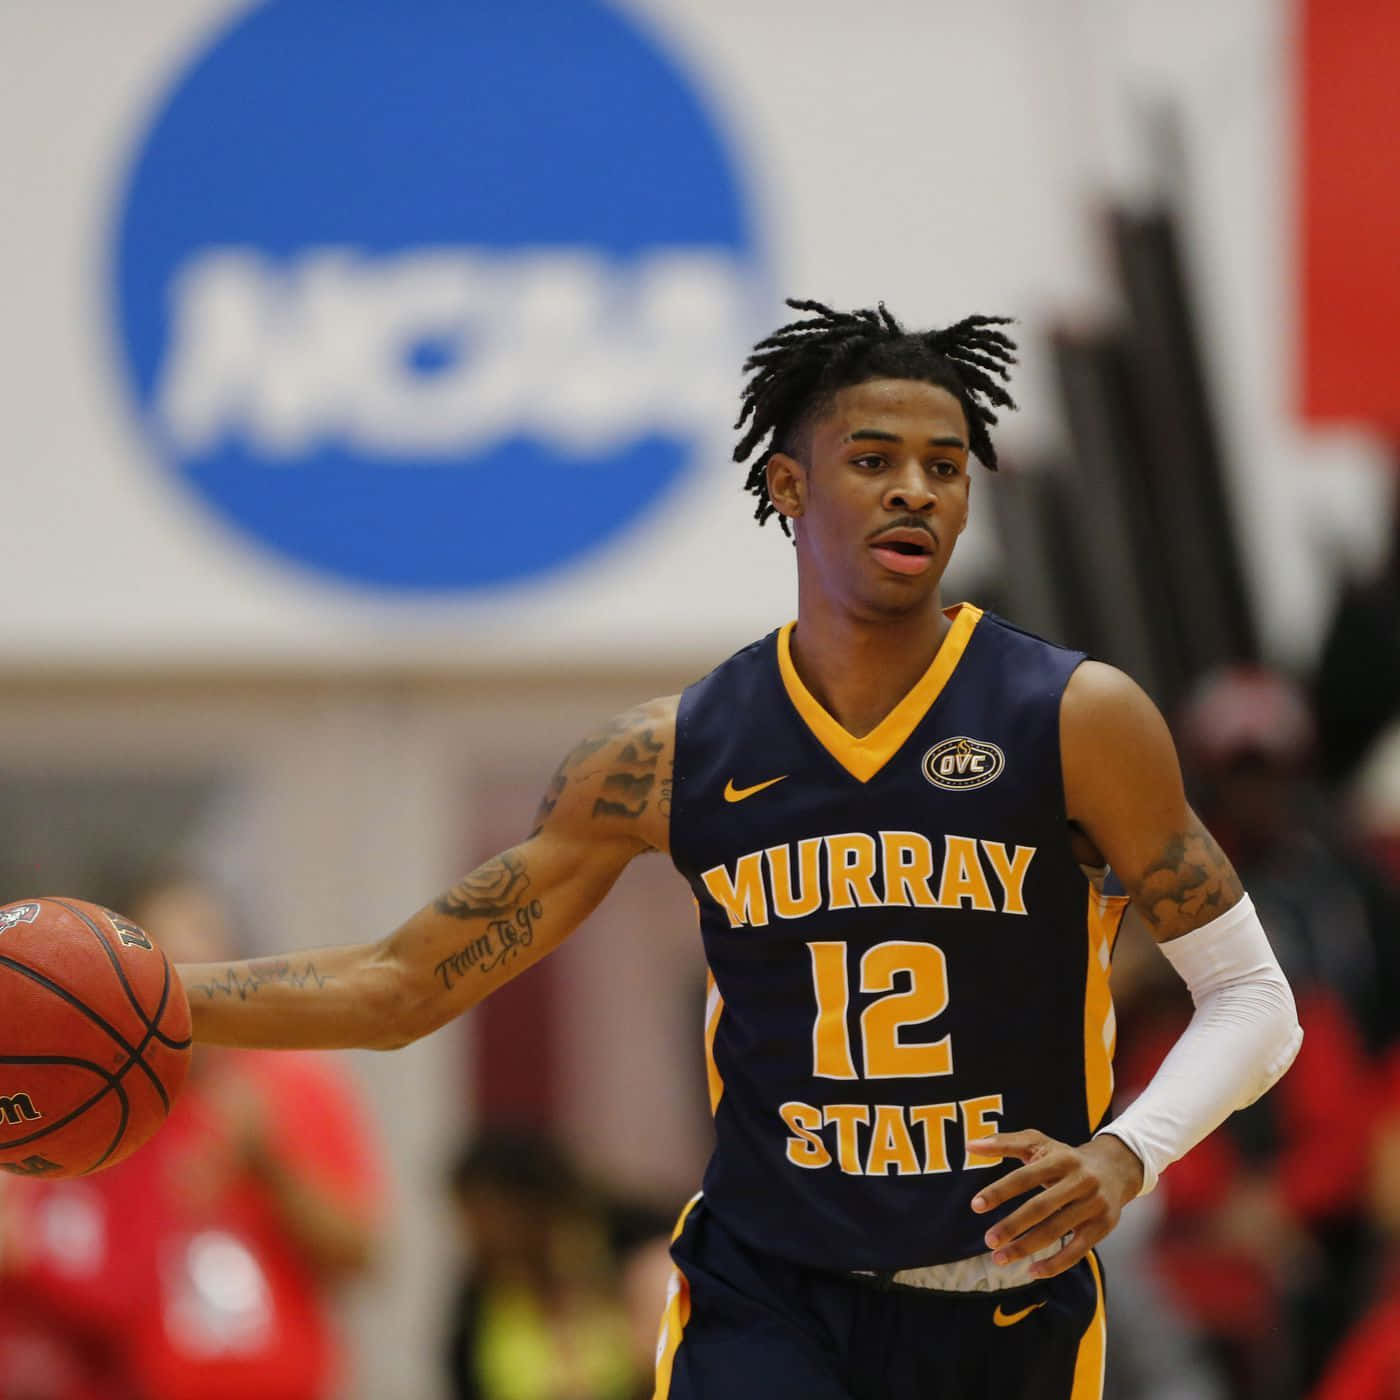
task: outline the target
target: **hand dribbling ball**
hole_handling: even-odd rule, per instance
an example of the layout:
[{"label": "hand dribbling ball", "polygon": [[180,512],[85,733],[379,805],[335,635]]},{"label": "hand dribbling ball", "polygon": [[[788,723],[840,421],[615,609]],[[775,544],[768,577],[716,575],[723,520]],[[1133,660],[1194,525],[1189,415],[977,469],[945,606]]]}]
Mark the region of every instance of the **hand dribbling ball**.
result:
[{"label": "hand dribbling ball", "polygon": [[103,907],[76,899],[49,897],[0,905],[0,1171],[39,1180],[84,1175],[116,1164],[146,1142],[164,1121],[188,1071],[192,1021],[182,985],[164,954],[137,924]]}]

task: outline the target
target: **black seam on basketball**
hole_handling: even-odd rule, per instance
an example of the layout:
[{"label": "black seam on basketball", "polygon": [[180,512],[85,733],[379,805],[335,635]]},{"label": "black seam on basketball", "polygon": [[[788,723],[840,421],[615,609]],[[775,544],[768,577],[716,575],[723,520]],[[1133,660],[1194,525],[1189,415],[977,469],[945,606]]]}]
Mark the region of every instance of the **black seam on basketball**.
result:
[{"label": "black seam on basketball", "polygon": [[[60,1119],[31,1135],[11,1142],[0,1142],[0,1151],[6,1151],[39,1139],[65,1126],[97,1103],[104,1094],[115,1091],[122,1103],[122,1134],[129,1119],[129,1104],[122,1082],[133,1066],[139,1063],[149,1076],[154,1077],[139,1053],[149,1041],[149,1035],[136,1053],[129,1055],[124,1064],[114,1072],[105,1069],[93,1061],[69,1057],[51,1056],[18,1057],[14,1056],[0,1056],[0,1064],[70,1064],[90,1069],[108,1082],[106,1086],[81,1105]],[[157,1078],[155,1082],[167,1115],[171,1107],[170,1098]],[[98,1166],[105,1161],[115,1147],[115,1143],[99,1161]],[[95,1166],[86,1171],[97,1170]]]},{"label": "black seam on basketball", "polygon": [[120,1075],[112,1073],[93,1061],[74,1057],[58,1056],[0,1056],[0,1064],[46,1064],[71,1065],[87,1069],[106,1080],[106,1084],[88,1099],[59,1119],[24,1137],[0,1142],[0,1151],[9,1151],[38,1140],[62,1128],[90,1109],[107,1093],[116,1090],[125,1102],[125,1095],[120,1084]]},{"label": "black seam on basketball", "polygon": [[114,1088],[120,1103],[120,1119],[116,1133],[106,1152],[91,1166],[85,1169],[84,1175],[99,1170],[107,1161],[120,1144],[125,1134],[130,1117],[130,1104],[124,1089],[119,1082]]},{"label": "black seam on basketball", "polygon": [[164,977],[161,999],[157,1010],[155,1024],[152,1028],[156,1039],[168,1048],[180,1050],[188,1049],[192,1044],[192,1035],[179,1040],[169,1036],[159,1029],[159,1023],[167,1004],[174,973],[168,958],[163,955]]},{"label": "black seam on basketball", "polygon": [[[148,1026],[147,1034],[133,1054],[133,1058],[118,1073],[118,1080],[123,1078],[134,1062],[138,1061],[147,1072],[151,1073],[144,1059],[144,1051],[154,1035],[154,1028]],[[165,1109],[168,1114],[170,1107],[170,1101],[168,1094],[158,1076],[153,1076]]]},{"label": "black seam on basketball", "polygon": [[130,1058],[128,1064],[119,1072],[124,1075],[132,1062],[136,1062],[151,1081],[157,1092],[168,1107],[169,1098],[159,1078],[121,1034],[102,1017],[64,988],[43,974],[9,956],[0,955],[0,967],[8,967],[44,987],[76,1009],[105,1031]]},{"label": "black seam on basketball", "polygon": [[56,898],[52,901],[81,921],[92,934],[102,949],[117,976],[130,1003],[142,1020],[143,1025],[149,1030],[153,1023],[132,988],[119,958],[97,925],[81,910],[64,900]]},{"label": "black seam on basketball", "polygon": [[[164,980],[160,1000],[153,1017],[149,1015],[134,992],[120,959],[99,926],[80,909],[63,899],[51,897],[53,903],[58,904],[79,919],[91,931],[112,965],[130,1003],[148,1031],[153,1031],[156,1038],[170,1048],[181,1049],[187,1048],[191,1042],[188,1038],[181,1043],[159,1031],[159,1023],[168,1002],[172,972],[168,959],[162,954]],[[142,1048],[149,1042],[149,1035]]]}]

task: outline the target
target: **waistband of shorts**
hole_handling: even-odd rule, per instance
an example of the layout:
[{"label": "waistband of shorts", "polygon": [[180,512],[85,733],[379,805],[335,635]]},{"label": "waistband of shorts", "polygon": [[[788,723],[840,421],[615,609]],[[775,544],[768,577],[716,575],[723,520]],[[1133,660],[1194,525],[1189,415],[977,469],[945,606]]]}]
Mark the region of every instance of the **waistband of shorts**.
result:
[{"label": "waistband of shorts", "polygon": [[894,1271],[854,1270],[845,1271],[843,1276],[856,1282],[884,1290],[903,1290],[977,1294],[1000,1293],[1041,1282],[1030,1273],[1033,1264],[1058,1252],[1069,1239],[1069,1235],[1030,1255],[1003,1265],[995,1264],[991,1251],[963,1259],[940,1264]]}]

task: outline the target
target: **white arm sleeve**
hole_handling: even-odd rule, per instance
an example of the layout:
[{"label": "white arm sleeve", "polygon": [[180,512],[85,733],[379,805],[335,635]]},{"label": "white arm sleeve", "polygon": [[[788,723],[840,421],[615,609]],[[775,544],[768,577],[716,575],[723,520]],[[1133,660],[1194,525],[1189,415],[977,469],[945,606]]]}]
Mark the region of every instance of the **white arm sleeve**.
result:
[{"label": "white arm sleeve", "polygon": [[1293,996],[1247,894],[1222,916],[1186,934],[1158,945],[1187,985],[1195,1008],[1192,1018],[1155,1075],[1131,1105],[1101,1132],[1117,1136],[1141,1159],[1144,1172],[1142,1194],[1153,1189],[1162,1170],[1192,1148],[1235,1111],[1255,1101],[1277,1081],[1292,1063],[1303,1040]]}]

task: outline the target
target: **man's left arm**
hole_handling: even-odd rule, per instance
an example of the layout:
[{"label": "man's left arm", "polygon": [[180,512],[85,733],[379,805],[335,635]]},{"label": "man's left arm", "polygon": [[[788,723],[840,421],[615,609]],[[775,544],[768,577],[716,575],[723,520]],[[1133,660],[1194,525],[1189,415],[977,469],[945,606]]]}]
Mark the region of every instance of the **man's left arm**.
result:
[{"label": "man's left arm", "polygon": [[1257,1099],[1287,1070],[1302,1042],[1293,997],[1231,863],[1187,803],[1175,749],[1165,722],[1147,695],[1123,673],[1098,662],[1084,662],[1067,685],[1061,708],[1061,750],[1068,818],[1122,883],[1136,911],[1192,994],[1195,1011],[1190,1024],[1138,1100],[1087,1144],[1072,1147],[1033,1130],[1000,1134],[979,1144],[979,1152],[1018,1157],[1024,1164],[978,1194],[972,1208],[984,1212],[1035,1189],[1037,1193],[987,1233],[988,1246],[1008,1263],[1071,1236],[1060,1252],[1034,1265],[1033,1274],[1045,1278],[1070,1268],[1115,1226],[1126,1201],[1154,1186],[1158,1175],[1234,1112]]}]

